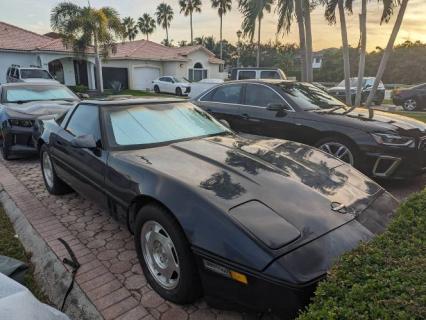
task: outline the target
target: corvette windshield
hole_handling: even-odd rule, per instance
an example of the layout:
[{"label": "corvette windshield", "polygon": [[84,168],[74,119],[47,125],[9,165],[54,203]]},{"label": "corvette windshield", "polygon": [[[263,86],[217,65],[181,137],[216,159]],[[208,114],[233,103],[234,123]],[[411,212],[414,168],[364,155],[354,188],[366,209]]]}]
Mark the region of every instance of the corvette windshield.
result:
[{"label": "corvette windshield", "polygon": [[229,130],[210,116],[193,105],[188,103],[172,103],[161,105],[138,105],[119,108],[109,108],[107,112],[107,121],[110,127],[109,134],[112,140],[112,144],[118,146],[146,145],[170,142],[229,133]]},{"label": "corvette windshield", "polygon": [[28,86],[23,86],[9,87],[5,88],[4,98],[5,102],[10,103],[22,103],[34,101],[41,101],[64,100],[78,100],[78,97],[73,94],[69,89],[64,86],[38,85]]}]

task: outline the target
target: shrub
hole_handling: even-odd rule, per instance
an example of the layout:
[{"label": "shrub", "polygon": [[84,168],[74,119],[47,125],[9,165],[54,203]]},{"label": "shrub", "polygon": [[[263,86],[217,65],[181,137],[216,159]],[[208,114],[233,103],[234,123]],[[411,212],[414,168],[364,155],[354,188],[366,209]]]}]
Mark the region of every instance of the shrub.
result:
[{"label": "shrub", "polygon": [[74,86],[69,86],[69,89],[73,91],[75,93],[87,93],[88,91],[88,87],[84,85],[76,85]]},{"label": "shrub", "polygon": [[426,319],[426,190],[414,195],[399,208],[387,231],[367,244],[363,244],[353,251],[343,256],[331,270],[326,280],[319,284],[312,302],[303,313],[299,316],[298,320],[319,319]]}]

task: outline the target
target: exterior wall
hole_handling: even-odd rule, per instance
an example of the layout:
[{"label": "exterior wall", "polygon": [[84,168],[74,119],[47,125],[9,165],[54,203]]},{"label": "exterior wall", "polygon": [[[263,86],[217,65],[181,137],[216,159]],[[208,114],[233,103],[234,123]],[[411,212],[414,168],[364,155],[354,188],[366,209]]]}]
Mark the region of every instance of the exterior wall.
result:
[{"label": "exterior wall", "polygon": [[24,53],[10,52],[0,51],[0,83],[6,83],[6,76],[7,70],[12,64],[16,64],[22,66],[28,67],[31,65],[40,65],[36,55],[33,53]]},{"label": "exterior wall", "polygon": [[[208,70],[208,78],[223,79],[226,77],[226,73],[222,72],[219,72],[219,64],[213,64],[209,63],[208,59],[209,57],[207,53],[206,53],[202,50],[198,50],[188,55],[189,60],[187,64],[187,69],[192,68],[196,63],[200,63],[204,66],[202,67]],[[188,77],[188,71],[186,71],[186,77]]]}]

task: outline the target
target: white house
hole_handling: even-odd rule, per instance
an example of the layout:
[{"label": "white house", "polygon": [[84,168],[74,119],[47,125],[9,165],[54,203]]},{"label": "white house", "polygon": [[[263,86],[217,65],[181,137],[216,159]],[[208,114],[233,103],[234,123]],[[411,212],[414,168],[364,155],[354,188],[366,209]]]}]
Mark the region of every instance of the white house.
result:
[{"label": "white house", "polygon": [[[117,51],[104,62],[102,67],[104,88],[108,88],[115,82],[120,82],[124,88],[143,90],[151,87],[152,80],[164,75],[169,75],[196,81],[206,78],[225,78],[226,74],[223,71],[223,61],[216,58],[214,54],[202,46],[190,46],[175,48],[168,47],[146,40],[135,41],[117,44]],[[84,85],[91,89],[96,88],[94,54],[90,52],[83,57],[76,57],[71,48],[64,47],[61,39],[57,39],[44,35],[40,35],[0,21],[0,83],[5,83],[7,70],[12,64],[24,66],[38,66],[49,70],[60,82],[70,86],[77,85]]]}]

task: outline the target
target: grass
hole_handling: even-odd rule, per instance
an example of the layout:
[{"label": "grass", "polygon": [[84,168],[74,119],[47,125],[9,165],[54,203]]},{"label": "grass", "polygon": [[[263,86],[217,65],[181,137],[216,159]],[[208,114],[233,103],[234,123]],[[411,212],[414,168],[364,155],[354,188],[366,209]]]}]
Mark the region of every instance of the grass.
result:
[{"label": "grass", "polygon": [[408,117],[410,117],[426,123],[426,112],[408,112],[400,111],[398,112],[392,112],[392,113],[405,116]]},{"label": "grass", "polygon": [[340,258],[330,272],[326,280],[319,284],[312,302],[297,320],[327,319],[426,319],[426,190],[414,195],[399,208],[387,231],[369,243],[362,244],[356,249]]},{"label": "grass", "polygon": [[13,226],[8,217],[4,211],[4,210],[0,205],[0,255],[7,256],[21,261],[27,264],[29,267],[25,276],[25,281],[24,285],[33,293],[36,298],[45,303],[48,303],[48,300],[41,289],[38,285],[34,277],[34,268],[30,262],[31,254],[27,253],[18,238],[15,237],[15,232]]}]

